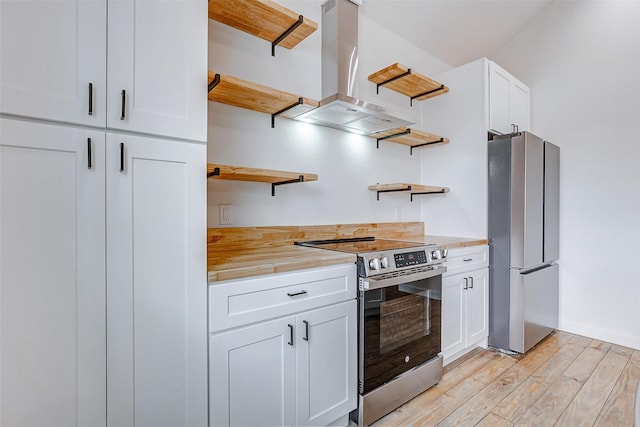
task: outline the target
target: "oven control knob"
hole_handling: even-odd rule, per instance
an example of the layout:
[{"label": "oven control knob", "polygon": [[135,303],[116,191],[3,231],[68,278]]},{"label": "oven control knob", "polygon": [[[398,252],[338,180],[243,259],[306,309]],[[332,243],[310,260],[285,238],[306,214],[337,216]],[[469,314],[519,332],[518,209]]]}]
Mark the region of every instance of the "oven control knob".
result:
[{"label": "oven control knob", "polygon": [[372,270],[379,270],[380,268],[380,263],[379,259],[375,258],[369,261],[369,268]]},{"label": "oven control knob", "polygon": [[434,259],[441,259],[442,256],[440,250],[435,250],[431,252],[431,258]]},{"label": "oven control knob", "polygon": [[446,249],[442,249],[442,258],[446,258],[448,254],[448,250]]},{"label": "oven control knob", "polygon": [[387,257],[382,257],[384,258],[380,258],[380,264],[381,268],[389,268],[389,258]]}]

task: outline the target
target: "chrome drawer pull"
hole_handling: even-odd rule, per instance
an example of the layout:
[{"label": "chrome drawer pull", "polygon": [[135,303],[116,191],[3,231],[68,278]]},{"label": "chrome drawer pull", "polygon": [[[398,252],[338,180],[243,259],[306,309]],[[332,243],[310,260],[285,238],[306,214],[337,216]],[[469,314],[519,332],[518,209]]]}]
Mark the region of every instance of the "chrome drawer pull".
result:
[{"label": "chrome drawer pull", "polygon": [[303,291],[292,293],[287,293],[288,296],[291,297],[302,295],[308,293],[304,290],[301,290]]},{"label": "chrome drawer pull", "polygon": [[473,260],[473,258],[466,258],[468,259],[463,259],[463,262],[468,262]]}]

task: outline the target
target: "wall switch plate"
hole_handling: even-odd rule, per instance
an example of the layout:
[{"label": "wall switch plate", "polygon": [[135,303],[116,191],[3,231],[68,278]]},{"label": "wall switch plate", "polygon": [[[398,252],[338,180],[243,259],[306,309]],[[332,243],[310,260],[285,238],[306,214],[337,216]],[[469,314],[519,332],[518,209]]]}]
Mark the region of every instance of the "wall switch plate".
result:
[{"label": "wall switch plate", "polygon": [[220,225],[232,225],[233,221],[232,214],[232,205],[228,204],[224,205],[219,205],[219,221]]}]

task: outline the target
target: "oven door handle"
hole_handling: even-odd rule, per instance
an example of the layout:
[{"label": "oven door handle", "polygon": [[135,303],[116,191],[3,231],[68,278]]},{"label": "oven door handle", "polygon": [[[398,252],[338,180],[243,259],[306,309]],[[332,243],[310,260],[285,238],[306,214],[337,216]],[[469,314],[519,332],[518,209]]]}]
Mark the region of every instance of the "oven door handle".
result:
[{"label": "oven door handle", "polygon": [[386,278],[378,278],[374,277],[362,278],[359,279],[359,287],[361,291],[365,291],[388,287],[429,278],[436,276],[441,275],[447,271],[446,266],[439,266],[430,270],[416,273],[402,275]]}]

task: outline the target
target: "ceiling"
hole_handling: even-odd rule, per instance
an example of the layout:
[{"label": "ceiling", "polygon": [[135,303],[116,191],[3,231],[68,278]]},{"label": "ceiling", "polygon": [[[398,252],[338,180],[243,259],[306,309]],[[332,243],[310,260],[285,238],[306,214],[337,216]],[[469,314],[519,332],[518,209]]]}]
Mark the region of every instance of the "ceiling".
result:
[{"label": "ceiling", "polygon": [[490,58],[504,46],[542,10],[553,0],[365,0],[360,13],[375,22],[391,30],[451,66],[456,67],[485,56]]}]

